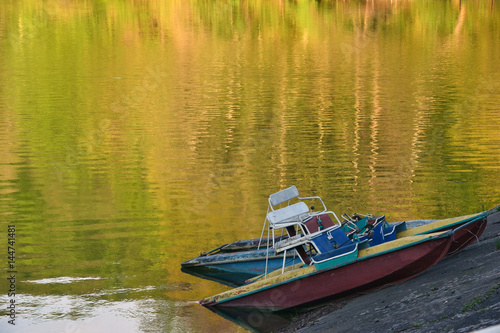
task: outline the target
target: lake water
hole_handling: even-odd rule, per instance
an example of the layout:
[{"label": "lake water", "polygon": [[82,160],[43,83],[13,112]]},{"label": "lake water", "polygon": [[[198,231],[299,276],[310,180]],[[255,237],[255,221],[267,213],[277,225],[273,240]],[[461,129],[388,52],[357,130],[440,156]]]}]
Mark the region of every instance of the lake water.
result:
[{"label": "lake water", "polygon": [[[180,263],[227,242],[260,236],[269,194],[295,184],[303,196],[321,195],[328,208],[337,212],[385,214],[388,220],[449,217],[477,212],[500,203],[500,9],[495,1],[451,1],[175,0],[134,1],[130,0],[24,0],[0,2],[0,244],[4,252],[0,281],[0,332],[245,332],[243,328],[199,306],[196,301],[229,288],[180,272]],[[9,305],[15,300],[15,326],[9,324]],[[15,296],[9,294],[11,271],[15,271]],[[16,256],[7,260],[9,240]]]}]

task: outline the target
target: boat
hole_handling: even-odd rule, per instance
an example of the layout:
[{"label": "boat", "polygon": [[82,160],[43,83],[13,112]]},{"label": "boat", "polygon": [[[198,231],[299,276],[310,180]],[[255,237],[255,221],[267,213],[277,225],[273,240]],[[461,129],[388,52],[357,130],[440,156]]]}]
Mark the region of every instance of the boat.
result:
[{"label": "boat", "polygon": [[[375,216],[368,214],[341,215],[341,220],[332,212],[328,211],[322,199],[318,196],[301,198],[296,187],[292,186],[270,195],[267,214],[274,212],[277,207],[285,202],[289,206],[294,199],[301,208],[303,212],[296,217],[306,222],[310,230],[340,225],[347,235],[355,234],[359,237],[369,239],[369,244],[373,246],[380,242],[404,237],[427,234],[440,231],[453,230],[467,223],[467,228],[461,228],[454,237],[447,256],[456,253],[477,240],[483,232],[487,224],[488,213],[484,212],[469,215],[437,220],[417,220],[388,223],[383,216]],[[282,253],[275,253],[274,244],[288,237],[288,233],[276,236],[276,229],[272,229],[273,235],[264,236],[264,230],[268,224],[267,215],[260,238],[241,240],[220,246],[210,251],[202,253],[198,257],[185,261],[181,265],[181,271],[202,278],[212,280],[233,287],[242,285],[256,276],[265,273],[266,266],[270,272],[282,266],[284,257]],[[285,262],[287,266],[295,264],[297,259],[296,254],[290,250],[286,255]],[[322,209],[315,211],[314,206],[307,208],[306,201],[316,201]]]},{"label": "boat", "polygon": [[[342,225],[334,225],[309,232],[306,223],[300,218],[305,206],[298,204],[287,206],[267,214],[270,229],[285,228],[289,231],[289,237],[274,244],[274,248],[277,253],[294,250],[302,263],[291,266],[282,265],[281,269],[265,273],[253,279],[244,285],[208,298],[203,299],[198,303],[212,310],[242,309],[275,312],[309,305],[313,303],[369,290],[406,280],[423,272],[437,263],[447,254],[456,232],[475,222],[471,221],[455,229],[422,235],[411,235],[384,241],[370,245],[370,238],[358,237],[356,233],[351,236],[342,229]],[[292,229],[303,231],[293,235]]]}]

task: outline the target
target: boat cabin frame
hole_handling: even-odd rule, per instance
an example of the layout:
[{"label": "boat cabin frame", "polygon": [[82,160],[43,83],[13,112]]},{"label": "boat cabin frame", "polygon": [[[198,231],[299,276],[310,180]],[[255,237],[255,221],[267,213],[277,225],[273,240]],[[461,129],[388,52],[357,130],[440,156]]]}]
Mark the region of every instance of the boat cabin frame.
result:
[{"label": "boat cabin frame", "polygon": [[[328,211],[322,199],[318,196],[300,197],[296,186],[292,186],[269,196],[269,204],[261,235],[262,240],[266,226],[268,227],[267,247],[269,252],[269,248],[273,247],[277,253],[284,252],[282,272],[284,272],[286,264],[286,252],[290,250],[294,250],[304,264],[309,265],[312,261],[307,254],[306,248],[312,249],[318,254],[324,253],[325,249],[320,246],[318,241],[318,237],[325,237],[332,239],[332,232],[341,228],[342,224],[336,214],[332,211]],[[275,241],[275,230],[279,229],[287,231],[289,237],[277,243]],[[304,200],[318,200],[322,206],[322,210],[314,211],[314,206],[309,207]],[[267,265],[268,255],[266,255],[266,266],[264,277],[267,277]],[[269,243],[272,238],[272,244]],[[297,202],[292,203],[292,200]]]}]

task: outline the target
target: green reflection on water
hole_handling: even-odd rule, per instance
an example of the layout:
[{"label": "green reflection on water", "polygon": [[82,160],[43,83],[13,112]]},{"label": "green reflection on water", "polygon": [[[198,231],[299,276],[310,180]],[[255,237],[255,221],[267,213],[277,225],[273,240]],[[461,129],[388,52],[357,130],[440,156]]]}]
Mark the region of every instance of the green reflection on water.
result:
[{"label": "green reflection on water", "polygon": [[[180,273],[180,262],[228,241],[259,236],[269,194],[294,183],[304,195],[321,195],[329,207],[337,212],[385,213],[390,219],[437,218],[471,213],[499,203],[500,135],[496,129],[500,123],[499,14],[492,1],[398,2],[274,1],[77,1],[71,2],[26,0],[0,4],[0,212],[3,224],[16,223],[20,293],[32,295],[90,295],[112,290],[104,299],[113,302],[123,299],[167,299],[169,316],[180,316],[180,327],[196,331],[225,330],[227,323],[200,309],[179,305],[226,289],[221,286]],[[35,284],[22,281],[67,277],[96,277],[98,279],[67,284]],[[196,323],[195,317],[210,323],[205,328]],[[143,292],[112,292],[150,288]]]}]

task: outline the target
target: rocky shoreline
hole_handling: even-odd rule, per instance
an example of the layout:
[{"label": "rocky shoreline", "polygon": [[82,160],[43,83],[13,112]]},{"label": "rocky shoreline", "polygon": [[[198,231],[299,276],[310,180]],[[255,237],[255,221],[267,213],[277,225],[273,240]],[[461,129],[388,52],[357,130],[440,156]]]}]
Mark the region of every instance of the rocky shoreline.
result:
[{"label": "rocky shoreline", "polygon": [[500,212],[496,211],[488,217],[488,224],[480,240],[457,254],[445,259],[424,273],[410,280],[353,298],[340,300],[327,304],[295,317],[290,324],[275,331],[279,333],[294,332],[306,333],[317,332],[406,332],[410,333],[431,332],[470,332],[500,324]]}]

